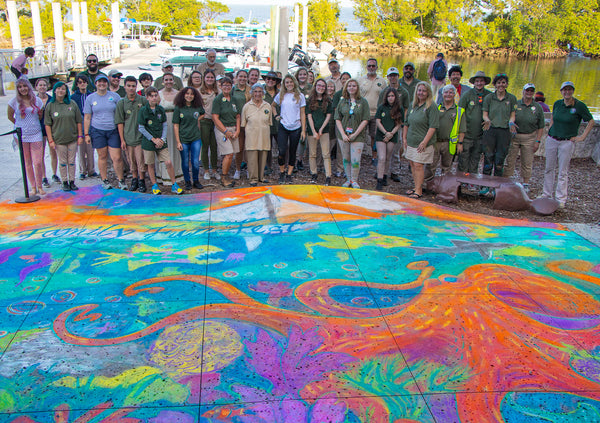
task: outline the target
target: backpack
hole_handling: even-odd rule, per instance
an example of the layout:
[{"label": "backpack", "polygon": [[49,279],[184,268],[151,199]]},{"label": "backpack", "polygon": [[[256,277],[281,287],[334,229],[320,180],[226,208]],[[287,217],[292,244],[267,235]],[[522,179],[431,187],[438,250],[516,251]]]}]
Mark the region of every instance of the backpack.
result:
[{"label": "backpack", "polygon": [[433,75],[436,80],[440,81],[444,81],[446,76],[447,68],[446,64],[444,63],[443,59],[439,59],[434,63],[433,70]]}]

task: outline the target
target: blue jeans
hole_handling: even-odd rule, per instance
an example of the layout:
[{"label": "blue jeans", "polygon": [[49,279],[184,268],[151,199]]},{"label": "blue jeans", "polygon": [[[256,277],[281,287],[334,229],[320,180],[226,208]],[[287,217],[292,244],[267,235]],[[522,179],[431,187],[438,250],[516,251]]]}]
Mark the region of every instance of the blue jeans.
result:
[{"label": "blue jeans", "polygon": [[182,163],[182,169],[185,181],[190,182],[189,166],[190,158],[192,163],[192,177],[194,181],[198,181],[199,177],[199,157],[202,144],[201,140],[199,139],[190,143],[186,143],[182,142],[181,144],[183,148],[180,152]]}]

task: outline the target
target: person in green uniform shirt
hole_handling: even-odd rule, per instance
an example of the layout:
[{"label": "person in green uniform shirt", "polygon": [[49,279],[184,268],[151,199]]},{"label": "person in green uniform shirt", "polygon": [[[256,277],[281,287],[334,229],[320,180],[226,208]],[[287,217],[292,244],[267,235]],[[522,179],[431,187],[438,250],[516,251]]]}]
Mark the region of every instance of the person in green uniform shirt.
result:
[{"label": "person in green uniform shirt", "polygon": [[[332,174],[337,177],[345,176],[342,155],[337,137],[335,120],[332,115],[330,122],[329,135],[331,151],[330,156],[332,170]],[[333,112],[335,112],[336,109],[342,96],[343,88],[346,82],[351,78],[351,74],[348,72],[343,72],[340,76],[338,81],[342,88],[336,91],[335,89],[336,85],[334,80],[327,78],[325,79],[328,85],[328,93],[332,101]]]},{"label": "person in green uniform shirt", "polygon": [[484,88],[491,82],[491,78],[487,76],[482,71],[478,71],[469,81],[474,87],[463,95],[460,99],[459,106],[465,110],[466,130],[461,153],[460,151],[458,158],[458,171],[477,174],[481,156],[482,149],[481,142],[483,134],[483,100],[492,92]]},{"label": "person in green uniform shirt", "polygon": [[377,190],[382,190],[384,186],[388,186],[388,175],[390,175],[390,167],[396,143],[398,145],[398,135],[400,132],[404,118],[404,110],[401,104],[400,96],[397,90],[391,87],[387,87],[384,91],[384,101],[378,108],[375,115],[377,130],[375,137],[378,155],[377,176]]},{"label": "person in green uniform shirt", "polygon": [[111,69],[108,74],[109,82],[109,90],[118,94],[123,99],[126,95],[126,91],[124,87],[120,85],[121,79],[123,74],[115,69]]},{"label": "person in green uniform shirt", "polygon": [[[248,72],[242,69],[237,72],[236,77],[236,81],[231,94],[237,99],[237,103],[241,106],[240,113],[243,107],[251,98],[251,88],[248,84]],[[241,171],[247,166],[244,160],[245,158],[245,128],[241,127],[240,130],[240,134],[238,138],[240,152],[236,154],[236,168],[233,179],[238,181],[241,177]]]},{"label": "person in green uniform shirt", "polygon": [[424,180],[424,165],[433,163],[435,137],[436,131],[439,126],[439,112],[433,100],[433,95],[431,87],[428,83],[421,81],[416,86],[411,108],[403,129],[403,137],[405,156],[410,162],[414,185],[414,189],[410,189],[406,193],[409,197],[417,199],[422,197],[422,188]]},{"label": "person in green uniform shirt", "polygon": [[[142,107],[138,115],[138,129],[143,136],[142,143],[144,158],[152,185],[152,193],[155,195],[160,195],[161,191],[156,179],[155,162],[157,156],[160,162],[164,162],[168,173],[172,181],[175,181],[175,174],[168,149],[167,142],[167,119],[165,110],[159,105],[160,99],[158,91],[155,87],[148,87],[145,92],[148,103]],[[175,182],[171,187],[171,191],[178,195],[183,194],[183,189]]]},{"label": "person in green uniform shirt", "polygon": [[422,81],[414,77],[415,67],[414,63],[410,62],[406,62],[403,67],[403,77],[400,81],[401,86],[406,89],[409,94],[409,100],[411,104],[414,97],[414,95],[417,84]]},{"label": "person in green uniform shirt", "polygon": [[[560,208],[564,208],[566,204],[568,191],[568,180],[569,164],[575,147],[575,143],[584,141],[594,126],[595,122],[585,103],[574,97],[575,88],[573,82],[567,81],[561,85],[560,91],[563,98],[554,102],[549,132],[545,144],[546,159],[542,197],[549,198],[555,198],[558,202]],[[579,127],[582,121],[587,122],[587,126],[581,135],[578,135]],[[556,182],[557,166],[558,168],[558,181]]]},{"label": "person in green uniform shirt", "polygon": [[517,107],[515,113],[515,125],[517,132],[512,141],[509,150],[506,160],[504,176],[509,177],[513,176],[517,157],[520,153],[521,173],[524,191],[529,192],[529,183],[531,176],[534,153],[538,150],[545,126],[544,112],[540,104],[534,101],[535,87],[533,83],[526,83],[523,88],[523,94],[522,99],[517,101]]},{"label": "person in green uniform shirt", "polygon": [[[100,75],[108,76],[99,70],[99,66],[98,57],[93,53],[86,56],[86,63],[87,69],[79,73],[78,75],[85,75],[89,82],[87,89],[90,92],[94,92],[97,90],[95,82],[97,77]],[[77,80],[74,80],[71,90],[73,92],[77,91]]]},{"label": "person in green uniform shirt", "polygon": [[[492,81],[495,88],[495,92],[489,95],[484,99],[482,108],[483,112],[483,125],[484,133],[482,142],[484,157],[484,164],[483,173],[487,175],[503,176],[504,162],[509,149],[512,136],[516,134],[515,117],[515,112],[517,105],[517,100],[514,95],[506,91],[508,84],[508,76],[505,74],[497,74]],[[483,187],[480,191],[480,195],[486,195],[490,191],[490,187]]]},{"label": "person in green uniform shirt", "polygon": [[[200,94],[194,87],[187,87],[178,92],[174,100],[175,107],[173,118],[174,133],[176,142],[177,149],[180,151],[186,190],[191,190],[192,186],[197,189],[202,189],[203,187],[199,180],[199,160],[202,141],[201,136],[200,123],[205,113]],[[190,179],[189,164],[191,160],[192,166],[192,174]]]},{"label": "person in green uniform shirt", "polygon": [[466,120],[464,117],[464,109],[460,108],[456,103],[456,89],[454,85],[447,85],[442,88],[442,104],[438,105],[439,115],[439,128],[436,134],[436,141],[434,145],[434,155],[432,164],[425,167],[425,181],[433,180],[435,174],[439,163],[441,166],[441,171],[442,175],[448,173],[451,168],[454,155],[461,152],[464,137],[466,130]]},{"label": "person in green uniform shirt", "polygon": [[[275,97],[279,91],[277,87],[281,80],[275,71],[269,71],[263,78],[265,82],[265,91],[264,100],[270,104],[272,104]],[[272,119],[272,124],[270,128],[271,142],[272,147],[269,151],[264,172],[267,177],[272,174],[271,164],[272,164],[273,149],[277,146],[277,132],[278,122],[274,119]],[[279,106],[275,105],[278,113],[280,112]]]},{"label": "person in green uniform shirt", "polygon": [[233,81],[228,77],[221,78],[221,86],[222,92],[215,97],[212,107],[212,116],[215,126],[215,133],[219,155],[222,155],[222,173],[221,182],[224,187],[233,187],[236,183],[229,178],[229,172],[232,162],[234,153],[239,153],[239,144],[238,139],[241,125],[240,114],[243,106],[232,94]]},{"label": "person in green uniform shirt", "polygon": [[182,89],[184,85],[182,79],[174,74],[174,69],[173,64],[169,61],[165,61],[162,66],[163,75],[157,78],[154,82],[153,86],[160,91],[164,88],[164,78],[165,74],[172,74],[174,79],[173,88],[178,91]]},{"label": "person in green uniform shirt", "polygon": [[327,82],[320,77],[316,82],[308,98],[306,111],[308,127],[308,134],[307,139],[309,147],[309,164],[311,175],[311,183],[316,183],[318,179],[317,168],[317,154],[318,146],[320,143],[326,179],[325,184],[327,187],[331,182],[331,170],[329,130],[329,123],[333,112],[332,101],[327,92]]},{"label": "person in green uniform shirt", "polygon": [[346,82],[342,91],[342,97],[335,111],[335,118],[338,138],[341,151],[347,180],[342,186],[345,187],[360,188],[358,181],[360,170],[360,164],[366,138],[366,128],[369,122],[370,116],[370,109],[367,100],[361,97],[357,79],[351,79]]},{"label": "person in green uniform shirt", "polygon": [[[308,82],[309,73],[307,69],[301,66],[296,72],[294,76],[297,79],[300,92],[304,95],[308,105],[308,99],[314,85]],[[302,142],[302,139],[298,146],[297,151],[297,162],[293,172],[304,170],[303,159],[305,158],[306,152],[309,148],[307,142]],[[310,156],[309,159],[310,162]]]},{"label": "person in green uniform shirt", "polygon": [[125,86],[126,96],[119,101],[115,110],[115,120],[121,141],[121,148],[126,151],[129,162],[132,175],[132,179],[130,189],[132,191],[146,192],[145,177],[145,166],[142,147],[142,136],[138,129],[138,114],[142,107],[148,103],[147,99],[136,93],[137,85],[137,79],[133,76],[127,76],[125,79]]},{"label": "person in green uniform shirt", "polygon": [[53,86],[53,94],[45,108],[45,117],[44,122],[46,127],[46,131],[50,148],[56,149],[58,159],[63,191],[71,191],[79,189],[74,182],[76,172],[75,163],[77,150],[77,146],[83,142],[82,118],[80,110],[76,103],[70,100],[69,90],[64,82],[60,81]]},{"label": "person in green uniform shirt", "polygon": [[207,70],[203,77],[203,82],[199,91],[202,98],[205,113],[201,123],[201,137],[202,141],[201,154],[201,160],[204,171],[204,179],[209,181],[212,177],[220,181],[220,175],[218,171],[218,157],[214,123],[212,119],[212,107],[214,99],[219,93],[214,72],[211,70]]}]

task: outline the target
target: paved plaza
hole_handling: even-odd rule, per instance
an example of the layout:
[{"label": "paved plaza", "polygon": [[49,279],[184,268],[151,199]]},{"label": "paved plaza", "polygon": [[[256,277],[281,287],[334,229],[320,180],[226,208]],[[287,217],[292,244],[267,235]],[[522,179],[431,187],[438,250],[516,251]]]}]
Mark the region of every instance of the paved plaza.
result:
[{"label": "paved plaza", "polygon": [[499,422],[597,422],[600,414],[600,252],[598,245],[561,225],[532,223],[468,214],[393,195],[334,187],[292,185],[243,189],[196,195],[160,197],[92,186],[73,193],[54,192],[34,204],[6,202],[0,204],[0,422]]}]

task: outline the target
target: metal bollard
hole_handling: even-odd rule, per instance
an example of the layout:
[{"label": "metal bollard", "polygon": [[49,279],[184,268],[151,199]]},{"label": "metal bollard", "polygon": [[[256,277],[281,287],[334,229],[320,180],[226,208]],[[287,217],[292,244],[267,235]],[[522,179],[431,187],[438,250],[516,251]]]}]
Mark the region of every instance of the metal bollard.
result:
[{"label": "metal bollard", "polygon": [[5,96],[3,81],[3,70],[1,66],[0,68],[0,96]]}]

